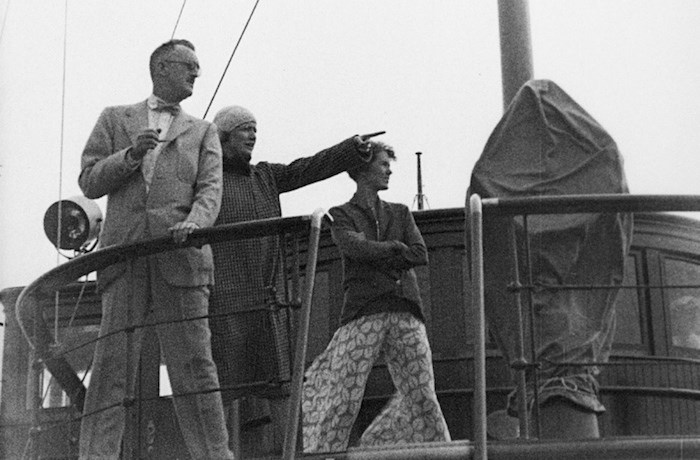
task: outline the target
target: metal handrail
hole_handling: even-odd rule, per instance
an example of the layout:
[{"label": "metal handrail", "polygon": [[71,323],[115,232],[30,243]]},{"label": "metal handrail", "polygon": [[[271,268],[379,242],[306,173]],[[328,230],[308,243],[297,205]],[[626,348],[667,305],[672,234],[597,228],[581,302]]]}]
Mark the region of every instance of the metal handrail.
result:
[{"label": "metal handrail", "polygon": [[700,195],[642,195],[620,194],[593,194],[589,195],[557,195],[522,197],[488,198],[481,199],[484,214],[492,216],[505,216],[543,214],[591,213],[644,212],[663,212],[700,211]]},{"label": "metal handrail", "polygon": [[475,382],[474,402],[475,432],[474,447],[476,460],[487,460],[485,428],[486,420],[485,353],[485,321],[483,243],[483,216],[509,216],[539,214],[607,213],[628,212],[659,212],[700,211],[700,195],[645,195],[611,194],[585,195],[557,195],[525,197],[488,198],[482,199],[477,193],[468,197],[466,214],[468,228],[466,246],[471,248],[471,281],[465,283],[472,293],[472,307],[475,313],[474,368]]},{"label": "metal handrail", "polygon": [[478,195],[472,195],[469,200],[469,224],[471,240],[471,273],[472,277],[471,290],[472,307],[475,313],[474,318],[476,324],[474,330],[474,392],[474,460],[487,460],[486,446],[487,432],[486,419],[487,415],[486,400],[486,338],[485,315],[484,288],[483,239],[482,211],[481,200]]},{"label": "metal handrail", "polygon": [[295,457],[302,393],[303,379],[308,341],[308,335],[313,292],[322,220],[325,214],[324,209],[317,209],[312,215],[305,274],[303,295],[294,355],[292,374],[292,383],[288,409],[287,428],[285,435],[283,451],[283,460],[290,460]]},{"label": "metal handrail", "polygon": [[82,411],[86,388],[64,356],[56,354],[54,348],[55,339],[50,328],[44,320],[42,308],[42,300],[50,297],[60,288],[90,273],[127,260],[191,246],[200,247],[204,245],[236,239],[250,238],[277,234],[283,231],[291,232],[307,229],[312,218],[308,216],[297,216],[285,218],[274,218],[243,222],[195,230],[183,244],[177,244],[168,236],[100,249],[88,254],[80,256],[50,270],[25,287],[20,294],[16,302],[16,315],[20,328],[36,354],[66,393],[77,408]]}]

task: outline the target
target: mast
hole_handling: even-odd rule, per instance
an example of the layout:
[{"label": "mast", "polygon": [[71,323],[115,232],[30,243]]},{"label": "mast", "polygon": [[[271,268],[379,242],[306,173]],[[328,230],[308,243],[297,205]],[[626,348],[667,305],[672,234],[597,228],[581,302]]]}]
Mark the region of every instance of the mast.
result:
[{"label": "mast", "polygon": [[417,192],[416,199],[418,210],[424,210],[424,196],[422,186],[421,158],[422,152],[415,152],[417,159]]},{"label": "mast", "polygon": [[528,0],[498,0],[502,79],[503,93],[503,106],[505,110],[522,85],[533,78],[532,50],[529,20],[529,5]]},{"label": "mast", "polygon": [[[505,112],[522,85],[532,79],[534,74],[533,67],[531,38],[529,20],[529,0],[498,0],[499,26],[503,100],[503,107]],[[474,415],[474,440],[476,447],[474,459],[486,460],[486,424],[483,416],[486,412],[486,401],[485,392],[483,388],[477,396],[475,392]],[[524,416],[519,419],[520,436],[526,438],[530,437],[530,429],[528,417]],[[524,394],[526,385],[524,373],[518,376],[518,391]],[[533,412],[533,419],[539,420],[539,407],[536,391]],[[524,398],[521,398],[519,410],[520,414],[527,414],[527,409],[524,405]],[[536,431],[539,436],[539,422]],[[478,352],[475,347],[475,359]]]}]

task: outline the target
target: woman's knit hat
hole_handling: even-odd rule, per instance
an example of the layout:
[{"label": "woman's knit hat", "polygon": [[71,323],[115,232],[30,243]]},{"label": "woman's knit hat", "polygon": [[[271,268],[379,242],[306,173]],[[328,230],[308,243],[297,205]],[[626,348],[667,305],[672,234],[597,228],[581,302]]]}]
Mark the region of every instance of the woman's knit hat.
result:
[{"label": "woman's knit hat", "polygon": [[248,122],[256,122],[254,115],[246,108],[239,106],[229,106],[221,109],[214,118],[213,122],[218,128],[220,133],[226,133],[230,132],[237,127]]}]

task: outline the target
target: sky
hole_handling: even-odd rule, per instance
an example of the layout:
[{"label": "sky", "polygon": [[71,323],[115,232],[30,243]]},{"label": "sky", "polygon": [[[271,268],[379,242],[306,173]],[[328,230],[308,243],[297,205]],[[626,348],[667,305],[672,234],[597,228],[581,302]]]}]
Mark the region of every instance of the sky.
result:
[{"label": "sky", "polygon": [[[415,152],[421,151],[423,188],[429,209],[463,207],[471,170],[503,112],[496,0],[261,0],[225,74],[226,65],[256,1],[252,0],[188,0],[181,12],[182,0],[0,0],[0,273],[0,289],[27,284],[66,259],[58,255],[43,233],[43,215],[52,202],[81,194],[77,183],[81,151],[102,108],[144,100],[152,91],[147,65],[150,52],[173,35],[194,42],[203,72],[195,85],[194,95],[181,104],[188,113],[211,120],[218,109],[231,104],[244,105],[258,117],[258,138],[253,161],[288,162],[314,153],[355,134],[386,130],[380,139],[395,147],[398,156],[390,188],[381,197],[414,207],[417,189]],[[534,77],[554,80],[610,132],[621,150],[632,194],[700,194],[700,51],[700,1],[694,0],[530,0]],[[345,174],[282,196],[283,214],[290,217],[345,202],[354,193],[354,184]]]}]

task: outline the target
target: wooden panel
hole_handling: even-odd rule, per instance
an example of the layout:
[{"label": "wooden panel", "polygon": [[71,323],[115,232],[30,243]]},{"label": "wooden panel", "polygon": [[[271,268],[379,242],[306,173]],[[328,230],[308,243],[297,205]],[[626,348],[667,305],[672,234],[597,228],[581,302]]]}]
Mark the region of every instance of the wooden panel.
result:
[{"label": "wooden panel", "polygon": [[462,274],[462,252],[449,247],[436,249],[430,252],[430,282],[431,304],[431,322],[428,326],[429,338],[435,359],[464,356],[470,346],[472,334],[471,330],[467,331],[467,314],[464,310],[464,298]]},{"label": "wooden panel", "polygon": [[330,311],[329,307],[333,304],[330,294],[330,276],[328,268],[324,269],[316,272],[315,279],[310,320],[307,354],[306,358],[307,362],[313,361],[314,357],[321,353],[327,345],[329,340],[329,331],[331,335],[335,325],[330,325]]}]

